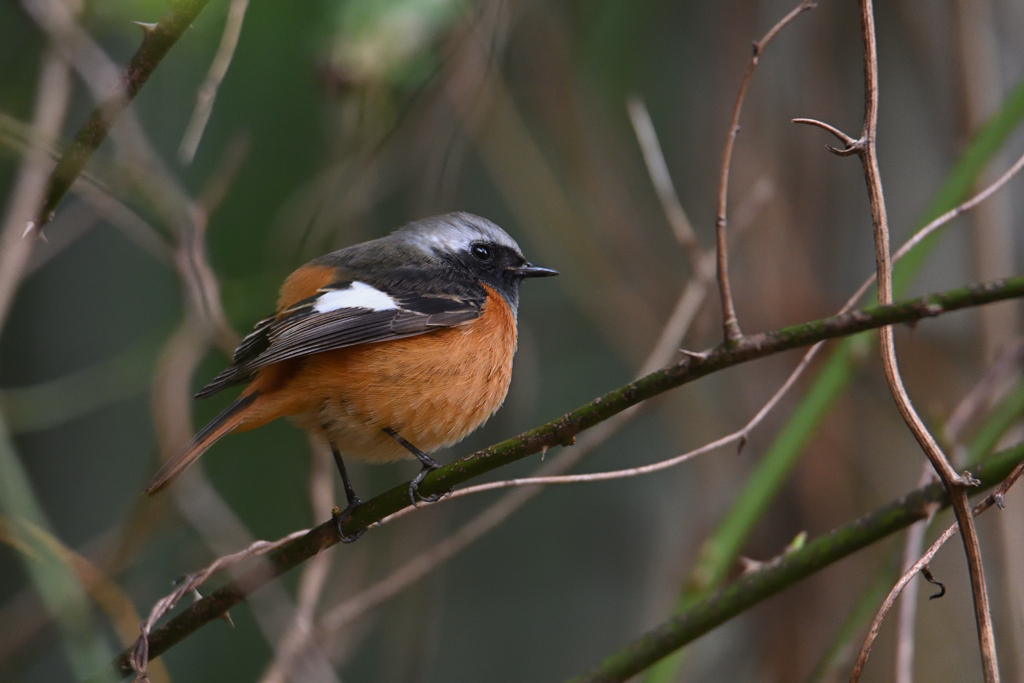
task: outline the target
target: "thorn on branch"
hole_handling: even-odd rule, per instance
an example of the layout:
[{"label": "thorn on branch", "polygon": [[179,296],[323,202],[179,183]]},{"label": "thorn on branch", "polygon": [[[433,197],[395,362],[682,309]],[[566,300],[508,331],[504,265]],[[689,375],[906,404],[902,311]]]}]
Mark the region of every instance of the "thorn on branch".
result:
[{"label": "thorn on branch", "polygon": [[741,576],[760,570],[766,563],[741,555],[736,558],[741,566]]},{"label": "thorn on branch", "polygon": [[861,154],[865,148],[865,142],[863,138],[854,138],[846,134],[837,128],[824,122],[815,119],[805,118],[793,118],[792,123],[811,125],[821,128],[832,134],[843,143],[844,147],[839,148],[828,145],[825,146],[829,151],[839,156],[850,156],[856,154]]},{"label": "thorn on branch", "polygon": [[155,23],[149,23],[137,21],[132,21],[132,23],[139,27],[143,30],[144,35],[148,35],[154,32],[159,24]]},{"label": "thorn on branch", "polygon": [[708,352],[696,352],[688,350],[684,348],[680,348],[678,352],[685,356],[699,361],[703,361],[707,359],[709,354]]},{"label": "thorn on branch", "polygon": [[964,471],[961,476],[956,479],[954,483],[958,486],[966,488],[973,488],[979,486],[981,482],[968,471]]},{"label": "thorn on branch", "polygon": [[926,565],[921,568],[921,575],[931,584],[939,587],[939,592],[929,596],[929,600],[932,600],[941,598],[946,594],[946,589],[943,583],[934,578],[928,566]]}]

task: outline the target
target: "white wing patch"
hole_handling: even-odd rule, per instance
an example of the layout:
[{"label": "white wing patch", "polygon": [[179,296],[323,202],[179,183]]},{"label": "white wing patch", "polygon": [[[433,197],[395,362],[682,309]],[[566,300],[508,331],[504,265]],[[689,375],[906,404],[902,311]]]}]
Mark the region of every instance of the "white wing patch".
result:
[{"label": "white wing patch", "polygon": [[323,313],[348,308],[361,308],[376,311],[389,310],[399,308],[394,300],[386,294],[375,288],[362,282],[354,281],[351,285],[343,289],[327,291],[318,297],[314,306],[314,310],[319,313]]}]

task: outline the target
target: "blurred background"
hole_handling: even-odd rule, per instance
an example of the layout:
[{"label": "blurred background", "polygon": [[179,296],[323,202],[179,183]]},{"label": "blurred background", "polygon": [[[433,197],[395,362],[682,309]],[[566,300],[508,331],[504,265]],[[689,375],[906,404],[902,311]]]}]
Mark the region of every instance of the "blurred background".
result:
[{"label": "blurred background", "polygon": [[[271,312],[282,277],[311,257],[386,233],[410,220],[457,209],[481,214],[505,227],[532,260],[562,273],[524,286],[514,378],[505,406],[484,428],[439,458],[444,462],[546,422],[635,377],[663,339],[659,365],[722,340],[717,291],[696,265],[713,240],[722,149],[750,45],[796,4],[791,0],[665,1],[307,0],[279,3],[213,0],[165,58],[115,131],[29,252],[19,256],[24,176],[72,138],[94,107],[102,74],[127,62],[163,1],[0,0],[0,194],[6,222],[0,276],[0,506],[0,681],[80,680],[138,636],[137,624],[175,580],[222,555],[324,521],[343,495],[325,458],[285,421],[220,441],[187,478],[151,500],[140,494],[160,461],[229,401],[224,395],[193,405],[189,396],[224,366],[238,336]],[[870,337],[845,346],[837,366],[819,361],[747,440],[656,475],[521,494],[489,493],[427,508],[323,554],[230,611],[233,623],[211,622],[150,666],[153,681],[559,681],[581,672],[671,614],[684,588],[694,594],[739,575],[741,556],[767,561],[801,532],[818,535],[918,486],[925,460],[894,408]],[[855,134],[863,118],[861,47],[857,3],[824,1],[789,25],[766,50],[749,89],[732,166],[729,203],[732,287],[743,331],[769,330],[834,313],[874,267],[870,220],[860,163],[828,154],[825,132],[789,123],[794,116],[819,118]],[[944,186],[975,133],[1013,97],[1024,74],[1024,5],[1010,0],[893,1],[877,7],[881,71],[880,160],[895,245],[903,241],[939,201],[955,205],[973,185]],[[849,676],[848,646],[860,647],[862,619],[850,644],[836,636],[858,604],[873,611],[896,575],[905,543],[901,534],[834,565],[699,639],[653,681],[826,681]],[[1019,304],[1008,303],[899,329],[896,339],[908,389],[920,411],[949,446],[969,446],[990,413],[1013,399],[1021,359]],[[791,352],[718,374],[661,396],[611,434],[580,437],[581,471],[602,471],[661,461],[741,428],[780,386],[801,356]],[[1020,272],[1020,179],[979,211],[953,224],[928,251],[903,296]],[[941,601],[919,595],[914,672],[926,682],[981,680],[969,587],[960,543],[951,543],[931,566],[948,591]],[[1024,677],[1024,493],[979,521],[1005,678]],[[784,463],[713,581],[700,572],[701,548],[735,509],[751,474],[769,455]],[[349,464],[364,500],[413,476],[416,464],[371,467]],[[1010,115],[974,183],[996,178],[1024,149]],[[648,171],[660,152],[698,244],[685,247],[679,211],[665,209]],[[893,681],[896,613],[887,622],[863,680]],[[687,285],[704,296],[690,321],[680,320],[677,303]],[[392,575],[425,552],[431,570],[403,583]],[[493,474],[495,479],[527,475],[543,464],[536,455]],[[823,367],[839,368],[831,389],[808,397]],[[454,533],[459,551],[444,559],[430,552]],[[1006,444],[1020,437],[1011,419],[999,434]],[[484,512],[503,522],[467,529]],[[793,415],[814,414],[795,434]],[[551,465],[572,448],[547,453]],[[296,622],[317,633],[312,645]]]}]

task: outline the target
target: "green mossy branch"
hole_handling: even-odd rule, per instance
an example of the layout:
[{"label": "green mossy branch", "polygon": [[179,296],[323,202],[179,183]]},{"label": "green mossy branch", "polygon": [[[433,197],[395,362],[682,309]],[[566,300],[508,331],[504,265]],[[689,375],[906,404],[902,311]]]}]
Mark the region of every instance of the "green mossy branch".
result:
[{"label": "green mossy branch", "polygon": [[[580,677],[572,679],[571,683],[611,683],[625,681],[674,651],[763,600],[836,561],[853,553],[928,516],[928,505],[934,503],[947,507],[950,502],[941,483],[937,482],[916,490],[828,533],[806,543],[802,548],[784,554],[675,616],[604,660],[596,669]],[[1024,459],[1024,442],[987,458],[973,473],[981,482],[978,491],[997,485]]]},{"label": "green mossy branch", "polygon": [[[418,489],[423,496],[445,493],[459,484],[520,459],[558,445],[570,445],[577,434],[638,403],[712,373],[773,354],[891,324],[911,323],[948,312],[1012,298],[1024,297],[1024,278],[1013,278],[951,290],[882,307],[873,307],[769,332],[742,337],[738,342],[719,346],[700,356],[691,356],[612,391],[554,421],[467,456],[428,474]],[[217,619],[253,591],[339,541],[338,528],[332,519],[269,555],[253,569],[193,605],[150,635],[149,654],[154,658],[209,621]],[[409,505],[408,482],[379,495],[358,507],[344,525],[344,533],[350,537]],[[132,675],[127,649],[111,665],[122,676]]]},{"label": "green mossy branch", "polygon": [[171,0],[169,9],[156,25],[143,25],[144,35],[142,43],[133,56],[121,76],[122,90],[96,107],[73,141],[64,152],[50,176],[44,202],[35,220],[35,227],[40,228],[51,220],[58,204],[81,173],[91,156],[106,138],[114,122],[127,107],[171,48],[183,34],[210,0]]}]

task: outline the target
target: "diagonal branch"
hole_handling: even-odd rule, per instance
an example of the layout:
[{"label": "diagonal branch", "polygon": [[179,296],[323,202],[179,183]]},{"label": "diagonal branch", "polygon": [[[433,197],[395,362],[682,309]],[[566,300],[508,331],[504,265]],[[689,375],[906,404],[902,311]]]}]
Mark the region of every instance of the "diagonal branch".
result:
[{"label": "diagonal branch", "polygon": [[[859,654],[850,679],[850,683],[858,683],[874,642],[877,636],[882,622],[903,590],[917,574],[923,571],[941,547],[957,532],[959,524],[955,522],[937,538],[922,557],[910,567],[895,585],[884,601],[875,618]],[[997,489],[974,507],[971,511],[971,516],[977,516],[994,505],[1002,507],[1002,500],[1006,493],[1024,473],[1024,462],[1018,464]]]},{"label": "diagonal branch", "polygon": [[[830,532],[809,541],[800,549],[786,552],[653,629],[601,662],[598,667],[582,676],[572,679],[571,683],[620,683],[650,666],[655,662],[751,607],[831,564],[926,517],[931,505],[949,506],[949,498],[945,488],[938,482],[910,493]],[[986,459],[974,472],[983,487],[995,486],[1018,468],[1024,456],[1024,444],[1019,444]]]},{"label": "diagonal branch", "polygon": [[122,74],[120,91],[111,94],[108,100],[97,107],[66,150],[50,175],[45,202],[29,228],[40,229],[51,219],[58,204],[82,171],[94,152],[106,138],[113,124],[143,86],[170,49],[187,29],[209,0],[171,0],[170,7],[157,24],[144,26],[144,39]]},{"label": "diagonal branch", "polygon": [[195,106],[178,150],[178,160],[184,165],[190,165],[194,158],[211,114],[218,91],[230,65],[240,37],[243,21],[248,8],[249,0],[232,0],[229,6],[227,18],[219,47],[205,79],[197,92]]},{"label": "diagonal branch", "polygon": [[[886,306],[871,308],[809,322],[768,333],[745,336],[736,344],[722,344],[706,353],[691,356],[612,391],[554,421],[461,459],[431,472],[420,485],[425,496],[447,492],[457,485],[497,468],[554,446],[572,444],[576,435],[643,401],[717,371],[788,350],[882,326],[915,321],[952,311],[1011,298],[1024,297],[1024,277],[1005,280],[962,288]],[[267,561],[198,602],[151,634],[149,654],[157,656],[207,622],[217,618],[261,586],[339,541],[337,524],[331,519],[271,554]],[[403,484],[377,496],[355,510],[344,526],[346,536],[365,529],[409,505],[408,484]],[[127,652],[112,663],[115,670],[126,675],[131,673]]]}]

